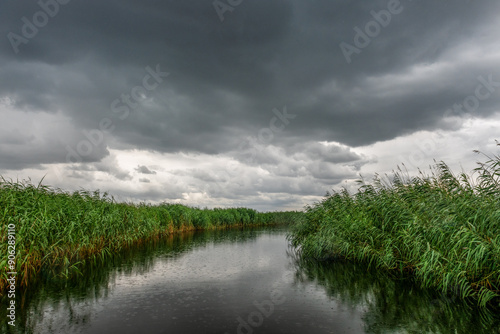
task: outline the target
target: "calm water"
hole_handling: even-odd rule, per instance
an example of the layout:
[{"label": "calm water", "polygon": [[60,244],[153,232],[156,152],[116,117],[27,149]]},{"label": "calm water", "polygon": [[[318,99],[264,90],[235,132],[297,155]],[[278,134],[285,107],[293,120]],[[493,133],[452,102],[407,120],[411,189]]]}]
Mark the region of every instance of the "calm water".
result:
[{"label": "calm water", "polygon": [[[188,233],[169,237],[165,240],[129,251],[102,266],[87,269],[81,278],[68,284],[49,277],[33,296],[26,298],[24,310],[18,310],[17,331],[24,333],[272,333],[489,333],[499,332],[500,324],[493,315],[472,310],[452,298],[417,289],[409,284],[367,270],[362,266],[339,262],[315,263],[299,261],[286,241],[286,231],[282,229],[253,229]],[[4,323],[2,330],[11,331],[12,327],[6,328]]]}]

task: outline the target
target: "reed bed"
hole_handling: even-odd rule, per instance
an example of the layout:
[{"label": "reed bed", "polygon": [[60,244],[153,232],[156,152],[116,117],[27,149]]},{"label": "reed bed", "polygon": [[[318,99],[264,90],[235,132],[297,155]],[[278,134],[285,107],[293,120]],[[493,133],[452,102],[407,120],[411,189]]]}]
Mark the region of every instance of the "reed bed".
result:
[{"label": "reed bed", "polygon": [[15,224],[16,250],[15,259],[16,287],[23,289],[35,283],[38,277],[45,272],[57,273],[68,278],[77,274],[82,266],[89,262],[102,261],[123,249],[176,231],[276,224],[281,223],[291,223],[300,218],[302,212],[276,212],[260,213],[255,210],[246,208],[217,209],[200,209],[177,204],[164,203],[159,205],[118,203],[106,193],[83,191],[70,193],[41,184],[35,185],[29,181],[15,182],[2,178],[0,182],[0,288],[3,294],[7,285],[7,273],[12,271],[8,265],[8,224]]},{"label": "reed bed", "polygon": [[338,257],[364,262],[370,265],[409,277],[422,286],[435,288],[444,293],[453,293],[480,306],[500,306],[500,156],[496,155],[492,157],[485,155],[487,162],[480,162],[470,175],[463,173],[456,176],[444,162],[435,163],[428,176],[420,171],[418,176],[412,177],[400,168],[393,172],[392,178],[383,179],[376,174],[373,182],[369,184],[361,180],[357,194],[349,194],[346,189],[326,195],[322,201],[306,208],[306,216],[303,222],[292,227],[290,239],[303,257],[321,259]]}]

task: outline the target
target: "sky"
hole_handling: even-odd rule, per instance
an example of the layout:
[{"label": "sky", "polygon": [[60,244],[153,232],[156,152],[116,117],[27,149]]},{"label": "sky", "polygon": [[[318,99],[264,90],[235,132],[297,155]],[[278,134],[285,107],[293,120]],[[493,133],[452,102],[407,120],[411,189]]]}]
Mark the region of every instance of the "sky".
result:
[{"label": "sky", "polygon": [[357,190],[356,179],[371,180],[375,173],[384,176],[403,164],[412,175],[442,159],[456,172],[471,171],[482,158],[472,150],[495,153],[500,127],[500,1],[494,0],[470,1],[421,0],[345,1],[323,0],[251,1],[247,0],[133,1],[51,0],[29,1],[1,0],[0,5],[0,175],[8,180],[30,180],[68,191],[86,190],[107,192],[119,201],[156,203],[167,202],[202,207],[250,207],[261,211],[299,210],[320,200],[325,194],[345,187],[352,193]]}]

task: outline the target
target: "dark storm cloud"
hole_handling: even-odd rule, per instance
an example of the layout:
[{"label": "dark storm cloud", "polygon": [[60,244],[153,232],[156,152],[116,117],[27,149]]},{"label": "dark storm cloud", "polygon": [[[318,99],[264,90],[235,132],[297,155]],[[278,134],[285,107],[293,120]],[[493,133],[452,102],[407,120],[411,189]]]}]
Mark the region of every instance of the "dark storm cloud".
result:
[{"label": "dark storm cloud", "polygon": [[354,162],[362,159],[362,157],[352,151],[349,147],[338,145],[331,144],[327,145],[316,142],[305,142],[303,143],[299,143],[288,147],[287,151],[288,153],[303,154],[314,160],[325,161],[323,162],[341,163]]},{"label": "dark storm cloud", "polygon": [[[110,149],[225,154],[248,165],[259,166],[272,176],[235,185],[234,192],[249,186],[253,195],[259,192],[310,194],[319,190],[319,184],[331,184],[354,173],[367,161],[349,148],[387,140],[420,130],[450,127],[443,119],[447,110],[475,93],[480,77],[500,82],[497,12],[500,6],[497,0],[471,1],[418,1],[400,0],[350,1],[313,0],[309,1],[244,1],[232,11],[225,12],[222,23],[211,1],[95,1],[73,0],[55,7],[56,0],[42,0],[38,2],[4,1],[0,13],[0,98],[8,98],[10,102],[0,106],[8,109],[9,125],[1,127],[0,169],[19,169],[53,163],[85,162],[91,170],[72,170],[75,178],[93,171],[107,173],[121,180],[131,179],[130,173],[112,165],[115,161],[101,162],[110,155]],[[387,11],[391,4],[399,9],[388,24],[347,60],[339,45],[345,43],[355,46],[356,26],[363,30],[374,17],[372,12]],[[267,143],[258,143],[259,151],[248,159],[249,148],[240,149],[249,136],[256,141],[275,116],[272,109],[285,106],[295,117]],[[499,110],[498,85],[471,115],[485,117]],[[40,19],[41,4],[52,4],[52,14],[36,33],[23,26]],[[209,184],[219,177],[211,172],[191,169],[193,179]],[[28,131],[6,131],[16,124],[22,124],[31,117],[40,127],[27,127]],[[138,166],[137,173],[152,174],[147,166]],[[151,71],[170,74],[156,77]],[[340,143],[336,145],[318,144],[326,141]],[[350,166],[351,170],[339,168],[337,164]],[[304,177],[294,183],[287,178]],[[21,43],[12,36],[26,38]]]}]

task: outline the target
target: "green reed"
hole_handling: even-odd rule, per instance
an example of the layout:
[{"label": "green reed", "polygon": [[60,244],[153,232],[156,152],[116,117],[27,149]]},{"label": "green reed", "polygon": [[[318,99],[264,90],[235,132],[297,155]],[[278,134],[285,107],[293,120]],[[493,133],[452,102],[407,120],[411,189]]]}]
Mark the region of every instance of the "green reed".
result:
[{"label": "green reed", "polygon": [[280,223],[291,223],[300,218],[302,212],[275,212],[261,213],[249,208],[213,209],[202,209],[176,204],[163,203],[159,205],[122,203],[118,203],[106,193],[85,191],[67,192],[41,184],[35,185],[28,181],[16,182],[0,179],[0,288],[3,294],[7,285],[7,272],[12,271],[8,268],[7,239],[9,224],[15,224],[17,287],[24,289],[45,272],[50,271],[68,277],[78,274],[80,267],[86,263],[102,261],[125,248],[178,231],[204,229],[222,228],[236,226],[268,225]]},{"label": "green reed", "polygon": [[430,176],[420,172],[418,177],[410,177],[408,172],[400,169],[394,171],[392,179],[384,180],[376,175],[372,185],[361,180],[357,194],[349,194],[346,189],[326,195],[322,201],[306,208],[306,217],[304,221],[294,226],[290,237],[292,244],[300,249],[300,253],[305,257],[324,258],[340,257],[362,262],[410,277],[424,287],[432,287],[444,292],[456,291],[461,298],[475,302],[479,306],[500,305],[500,156],[495,155],[484,162],[480,162],[471,175],[463,173],[456,176],[444,162],[437,163],[431,169]]}]

